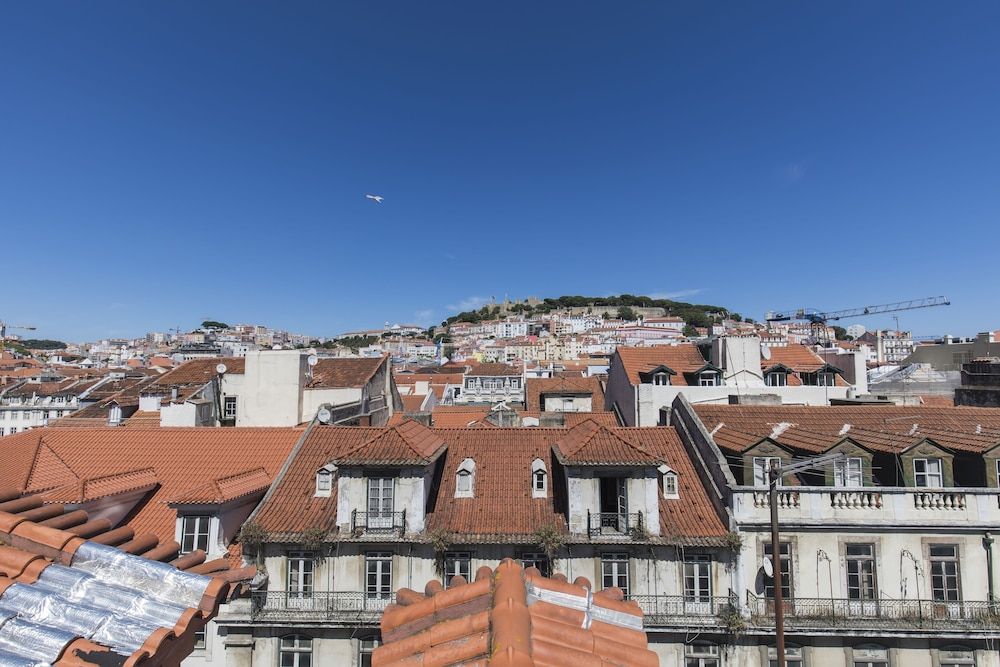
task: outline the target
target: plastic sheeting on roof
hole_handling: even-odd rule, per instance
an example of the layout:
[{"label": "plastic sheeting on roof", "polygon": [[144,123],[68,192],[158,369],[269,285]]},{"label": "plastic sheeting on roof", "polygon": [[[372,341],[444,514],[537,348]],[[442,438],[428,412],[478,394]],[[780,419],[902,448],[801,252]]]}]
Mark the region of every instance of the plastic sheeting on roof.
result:
[{"label": "plastic sheeting on roof", "polygon": [[[33,659],[44,664],[55,662],[68,644],[78,637],[74,633],[28,621],[0,607],[0,620],[0,630],[0,651],[10,652],[20,660]],[[12,664],[25,664],[16,661]]]}]

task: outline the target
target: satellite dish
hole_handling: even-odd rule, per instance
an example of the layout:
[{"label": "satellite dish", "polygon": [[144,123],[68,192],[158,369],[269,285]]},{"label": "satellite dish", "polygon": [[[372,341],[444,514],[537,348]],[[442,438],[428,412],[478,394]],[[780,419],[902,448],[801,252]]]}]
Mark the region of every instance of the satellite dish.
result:
[{"label": "satellite dish", "polygon": [[772,355],[770,349],[767,345],[761,344],[761,350],[760,348],[761,357],[766,360],[770,360]]},{"label": "satellite dish", "polygon": [[320,422],[324,424],[328,424],[332,419],[332,414],[330,410],[326,408],[322,408],[317,412],[317,417]]},{"label": "satellite dish", "polygon": [[307,362],[310,367],[314,366],[318,363],[318,359],[317,355],[313,354],[308,357]]},{"label": "satellite dish", "polygon": [[772,562],[770,558],[765,556],[762,561],[762,568],[766,576],[773,579],[774,571]]},{"label": "satellite dish", "polygon": [[219,363],[216,367],[216,372],[220,375],[225,374],[228,370],[226,365],[223,363]]},{"label": "satellite dish", "polygon": [[308,355],[309,354],[312,355],[316,355],[317,353],[317,351],[315,347],[312,347],[307,350]]}]

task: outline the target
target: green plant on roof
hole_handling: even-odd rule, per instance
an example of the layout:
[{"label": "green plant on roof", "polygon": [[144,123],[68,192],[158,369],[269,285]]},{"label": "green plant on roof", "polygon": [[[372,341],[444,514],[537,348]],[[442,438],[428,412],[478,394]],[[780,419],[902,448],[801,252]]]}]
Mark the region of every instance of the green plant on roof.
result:
[{"label": "green plant on roof", "polygon": [[454,540],[454,535],[450,532],[443,528],[439,528],[432,531],[428,534],[430,544],[434,552],[435,560],[435,571],[439,574],[443,574],[445,562],[446,553],[452,545]]},{"label": "green plant on roof", "polygon": [[545,554],[550,563],[553,570],[555,569],[555,561],[557,553],[561,549],[565,542],[565,536],[554,524],[547,524],[537,529],[533,535],[534,541]]}]

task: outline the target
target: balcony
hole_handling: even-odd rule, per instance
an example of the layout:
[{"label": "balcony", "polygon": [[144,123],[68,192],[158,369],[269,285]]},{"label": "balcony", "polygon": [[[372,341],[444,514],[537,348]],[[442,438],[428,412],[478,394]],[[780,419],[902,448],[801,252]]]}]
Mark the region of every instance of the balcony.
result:
[{"label": "balcony", "polygon": [[[793,629],[819,628],[857,629],[954,630],[1000,630],[1000,602],[964,601],[947,602],[928,600],[859,600],[820,598],[791,598],[783,601],[786,628]],[[773,627],[774,600],[748,594],[748,605],[752,622],[758,626]]]},{"label": "balcony", "polygon": [[378,624],[386,607],[395,601],[395,593],[370,594],[362,592],[309,592],[266,591],[252,593],[251,604],[251,620],[280,620],[298,622],[336,622],[345,623]]},{"label": "balcony", "polygon": [[644,614],[644,625],[649,628],[663,627],[726,626],[729,618],[740,615],[739,601],[736,595],[731,593],[728,597],[692,597],[672,595],[632,595],[627,598],[638,603]]},{"label": "balcony", "polygon": [[[776,496],[782,524],[817,525],[838,522],[846,524],[925,525],[929,523],[961,525],[991,523],[1000,520],[1000,490],[993,488],[953,488],[931,489],[907,487],[780,487]],[[736,487],[733,492],[733,509],[737,520],[744,524],[765,524],[769,523],[770,499],[766,489],[751,487]]]},{"label": "balcony", "polygon": [[406,530],[406,510],[399,512],[360,512],[352,509],[351,516],[351,534],[355,536],[373,535],[386,536],[384,535],[402,536]]},{"label": "balcony", "polygon": [[635,536],[637,540],[644,535],[645,531],[642,512],[632,513],[592,513],[588,510],[587,519],[587,531],[589,537],[624,537]]}]

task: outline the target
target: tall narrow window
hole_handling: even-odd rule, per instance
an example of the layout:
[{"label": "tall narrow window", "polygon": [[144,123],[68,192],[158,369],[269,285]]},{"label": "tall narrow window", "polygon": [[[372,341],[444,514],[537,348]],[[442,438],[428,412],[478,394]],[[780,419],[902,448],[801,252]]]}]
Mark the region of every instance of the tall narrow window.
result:
[{"label": "tall narrow window", "polygon": [[536,567],[543,576],[549,576],[550,572],[550,565],[548,557],[542,552],[523,552],[520,556],[521,565],[525,568]]},{"label": "tall narrow window", "polygon": [[934,601],[961,601],[959,582],[959,553],[957,545],[930,545],[930,555],[932,596]]},{"label": "tall narrow window", "polygon": [[311,639],[301,635],[291,635],[280,638],[279,651],[279,667],[311,667],[312,649]]},{"label": "tall narrow window", "polygon": [[314,568],[313,554],[305,552],[290,552],[286,561],[288,565],[287,578],[288,595],[289,599],[303,599],[312,597],[313,588]]},{"label": "tall narrow window", "polygon": [[182,516],[181,544],[181,553],[189,553],[198,550],[208,551],[209,541],[210,516],[197,515],[195,516]]},{"label": "tall narrow window", "polygon": [[862,472],[863,464],[863,459],[859,457],[851,457],[847,459],[835,462],[834,471],[834,484],[838,487],[859,487],[863,486],[863,476]]},{"label": "tall narrow window", "polygon": [[875,548],[873,544],[848,544],[846,547],[848,599],[853,600],[861,600],[868,601],[877,599]]},{"label": "tall narrow window", "polygon": [[393,503],[394,479],[390,477],[373,477],[368,479],[368,512],[367,529],[393,529]]},{"label": "tall narrow window", "polygon": [[235,420],[237,417],[237,397],[233,396],[224,396],[223,419],[228,420]]},{"label": "tall narrow window", "polygon": [[456,473],[456,478],[455,497],[460,498],[470,498],[474,497],[475,474],[476,468],[474,460],[470,458],[465,458],[459,466]]},{"label": "tall narrow window", "polygon": [[381,640],[377,637],[364,638],[359,640],[359,658],[358,663],[360,667],[372,667],[372,656],[376,648],[381,644]]},{"label": "tall narrow window", "polygon": [[773,464],[780,467],[781,461],[780,457],[753,457],[753,464],[754,486],[769,486],[769,471]]},{"label": "tall narrow window", "polygon": [[698,643],[685,645],[685,667],[721,667],[719,646],[713,644]]},{"label": "tall narrow window", "polygon": [[531,471],[532,498],[543,498],[547,497],[547,472],[545,464],[539,457],[532,462]]},{"label": "tall narrow window", "polygon": [[628,597],[629,591],[628,554],[624,553],[609,553],[602,556],[602,562],[603,588],[609,588],[616,587],[622,590],[625,596]]},{"label": "tall narrow window", "polygon": [[944,487],[942,459],[938,458],[921,458],[913,460],[914,478],[914,484],[916,487],[937,488]]},{"label": "tall narrow window", "polygon": [[392,552],[368,552],[366,556],[366,594],[369,599],[388,599],[392,592]]},{"label": "tall narrow window", "polygon": [[711,578],[711,558],[707,555],[694,555],[687,558],[684,563],[684,595],[686,601],[705,602],[710,602],[712,597]]},{"label": "tall narrow window", "polygon": [[446,589],[449,587],[452,579],[456,576],[461,576],[468,582],[471,578],[471,552],[446,552],[444,562],[443,582]]},{"label": "tall narrow window", "polygon": [[[787,600],[791,599],[792,595],[791,562],[791,544],[787,542],[780,542],[780,567],[781,587],[783,599]],[[774,599],[774,595],[775,577],[765,577],[765,597]],[[774,566],[774,571],[780,571],[774,562],[774,557],[771,543],[764,544],[764,555],[770,558]]]}]

